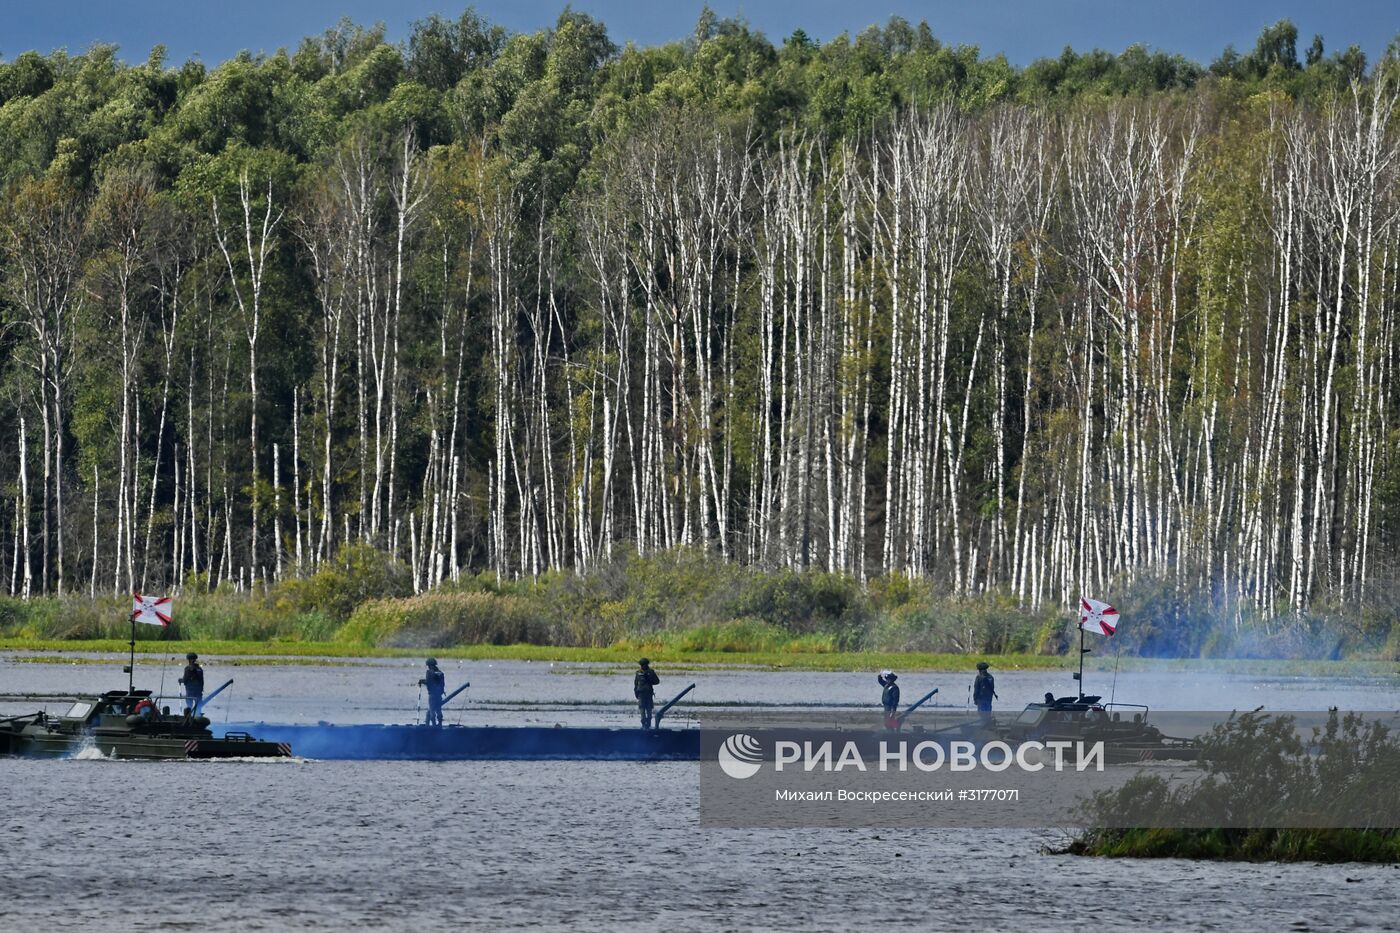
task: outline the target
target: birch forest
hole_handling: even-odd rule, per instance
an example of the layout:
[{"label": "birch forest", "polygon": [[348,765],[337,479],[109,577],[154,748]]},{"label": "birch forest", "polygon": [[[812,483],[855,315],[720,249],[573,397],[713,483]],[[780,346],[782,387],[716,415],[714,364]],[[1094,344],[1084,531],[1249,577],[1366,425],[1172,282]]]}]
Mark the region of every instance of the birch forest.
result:
[{"label": "birch forest", "polygon": [[473,580],[590,574],[625,557],[688,550],[751,569],[921,580],[946,597],[1055,608],[1143,581],[1204,595],[1222,621],[1301,619],[1322,611],[1387,629],[1400,604],[1395,578],[1400,525],[1400,67],[1300,40],[1286,21],[1207,66],[1146,49],[1064,54],[1021,68],[899,20],[820,44],[799,32],[779,42],[707,13],[688,40],[654,48],[614,45],[602,23],[570,11],[540,34],[511,34],[468,13],[419,23],[403,43],[347,21],[290,49],[217,63],[124,62],[116,49],[21,54],[0,63],[0,587],[16,598],[221,589],[254,592],[315,573],[353,545],[399,562],[416,594]]}]

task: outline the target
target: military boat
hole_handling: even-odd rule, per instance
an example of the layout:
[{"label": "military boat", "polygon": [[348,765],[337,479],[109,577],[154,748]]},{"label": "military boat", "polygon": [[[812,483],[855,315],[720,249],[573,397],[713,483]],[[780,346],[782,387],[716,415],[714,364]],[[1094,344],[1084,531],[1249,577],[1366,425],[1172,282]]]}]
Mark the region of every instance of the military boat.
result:
[{"label": "military boat", "polygon": [[56,758],[71,757],[90,749],[105,757],[154,760],[169,759],[266,758],[291,757],[288,743],[260,740],[243,731],[230,731],[218,737],[209,729],[210,719],[196,713],[184,714],[156,708],[152,691],[127,689],[77,699],[64,714],[55,716],[43,711],[25,715],[0,718],[0,755]]},{"label": "military boat", "polygon": [[1085,743],[1103,742],[1107,759],[1111,764],[1149,760],[1170,760],[1193,761],[1199,757],[1200,747],[1195,740],[1167,736],[1147,721],[1149,707],[1137,704],[1103,703],[1101,696],[1089,695],[1056,698],[1047,693],[1044,702],[1031,703],[1013,720],[998,728],[1004,741],[1013,746],[1027,741]]},{"label": "military boat", "polygon": [[1200,747],[1196,740],[1167,736],[1148,722],[1149,707],[1140,704],[1103,702],[1101,695],[1089,695],[1084,692],[1084,657],[1093,650],[1086,647],[1084,622],[1079,627],[1078,671],[1071,676],[1078,685],[1078,695],[1057,698],[1051,693],[1046,693],[1043,702],[1029,703],[1013,721],[996,726],[1002,740],[1013,746],[1027,741],[1085,743],[1103,742],[1107,759],[1111,764],[1158,759],[1192,761],[1199,759]]}]

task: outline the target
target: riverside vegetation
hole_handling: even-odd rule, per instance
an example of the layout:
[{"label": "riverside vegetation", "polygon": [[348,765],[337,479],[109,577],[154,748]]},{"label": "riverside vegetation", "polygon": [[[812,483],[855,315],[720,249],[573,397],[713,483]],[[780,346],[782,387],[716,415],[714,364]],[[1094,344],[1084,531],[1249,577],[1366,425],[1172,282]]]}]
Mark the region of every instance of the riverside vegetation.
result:
[{"label": "riverside vegetation", "polygon": [[[1400,777],[1400,744],[1383,723],[1332,710],[1326,726],[1314,728],[1310,740],[1298,735],[1294,716],[1251,713],[1238,714],[1203,738],[1204,775],[1182,786],[1157,775],[1136,776],[1118,790],[1099,792],[1084,807],[1087,823],[1104,827],[1083,833],[1064,851],[1101,856],[1306,861],[1351,861],[1400,862],[1400,820],[1394,788]],[[1184,818],[1199,825],[1227,828],[1164,828]]]},{"label": "riverside vegetation", "polygon": [[[352,544],[315,573],[248,592],[225,585],[212,591],[197,579],[182,588],[170,631],[139,627],[138,637],[150,641],[196,641],[213,650],[340,654],[451,649],[487,656],[623,660],[642,648],[661,657],[733,658],[821,667],[879,666],[963,666],[966,654],[999,656],[1023,666],[1059,667],[1073,640],[1074,615],[1046,607],[1033,611],[1004,596],[952,600],[932,581],[894,574],[860,583],[850,576],[814,571],[761,571],[697,550],[620,558],[584,574],[550,573],[532,579],[499,581],[487,572],[414,595],[410,569],[383,552]],[[1295,622],[1289,637],[1268,633],[1270,620],[1259,618],[1239,630],[1220,624],[1208,601],[1141,581],[1118,604],[1132,623],[1121,628],[1111,648],[1133,658],[1397,658],[1395,642],[1368,642],[1360,633],[1338,634],[1323,617],[1315,617],[1305,639]],[[73,647],[128,637],[126,599],[72,596],[0,600],[0,639],[12,647]]]},{"label": "riverside vegetation", "polygon": [[368,644],[503,642],[588,646],[673,639],[697,645],[876,650],[1054,651],[1081,588],[1121,604],[1132,649],[1149,654],[1331,657],[1394,650],[1400,502],[1400,184],[1397,58],[1300,44],[1288,21],[1207,65],[1144,49],[1064,53],[1021,69],[901,20],[820,43],[799,30],[777,42],[706,11],[689,39],[650,48],[615,46],[602,23],[567,8],[552,29],[513,35],[473,14],[420,21],[401,45],[347,21],[288,50],[219,63],[122,62],[112,46],[0,61],[0,570],[9,632],[103,632],[111,594],[179,590],[182,631],[240,638],[299,637]]}]

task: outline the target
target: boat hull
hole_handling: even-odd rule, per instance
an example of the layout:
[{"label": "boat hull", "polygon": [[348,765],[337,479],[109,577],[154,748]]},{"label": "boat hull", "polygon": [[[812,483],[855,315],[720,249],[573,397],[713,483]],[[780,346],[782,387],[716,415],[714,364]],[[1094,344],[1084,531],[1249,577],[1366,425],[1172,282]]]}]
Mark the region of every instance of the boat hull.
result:
[{"label": "boat hull", "polygon": [[262,740],[245,732],[231,731],[222,736],[213,735],[205,726],[208,720],[171,717],[148,721],[136,716],[94,714],[90,721],[49,716],[43,712],[25,716],[8,718],[0,723],[0,756],[60,759],[91,755],[105,758],[147,760],[169,760],[292,757],[288,744]]},{"label": "boat hull", "polygon": [[142,760],[169,760],[290,757],[292,750],[284,743],[239,738],[197,738],[88,734],[78,735],[59,733],[19,733],[0,736],[0,755],[39,758],[70,758],[89,750],[106,758]]}]

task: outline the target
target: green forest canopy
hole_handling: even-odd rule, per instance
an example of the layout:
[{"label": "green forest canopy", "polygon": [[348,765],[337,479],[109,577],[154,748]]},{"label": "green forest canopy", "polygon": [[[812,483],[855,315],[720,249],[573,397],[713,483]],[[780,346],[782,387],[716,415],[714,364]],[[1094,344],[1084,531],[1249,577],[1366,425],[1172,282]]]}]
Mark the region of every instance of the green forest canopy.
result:
[{"label": "green forest canopy", "polygon": [[521,172],[563,194],[587,164],[593,147],[662,107],[681,105],[707,108],[751,123],[768,137],[793,126],[828,137],[858,135],[895,110],[950,99],[969,109],[1003,103],[1064,104],[1077,99],[1150,95],[1207,86],[1228,99],[1275,92],[1298,98],[1330,94],[1367,73],[1366,56],[1355,46],[1328,55],[1319,36],[1299,59],[1297,28],[1285,20],[1263,30],[1254,48],[1243,55],[1228,47],[1209,67],[1136,44],[1121,53],[1071,50],[1019,69],[974,47],[943,45],[924,21],[914,26],[900,18],[820,45],[799,29],[777,46],[741,22],[704,13],[690,39],[653,48],[616,47],[603,24],[580,12],[565,11],[552,30],[512,34],[468,10],[455,21],[435,16],[419,22],[402,45],[385,43],[383,25],[366,27],[344,20],[320,36],[304,38],[296,50],[255,57],[246,52],[211,69],[195,59],[173,68],[158,45],[143,64],[124,65],[114,46],[98,45],[82,54],[26,52],[0,65],[0,167],[6,182],[47,173],[87,186],[114,164],[145,164],[172,184],[203,156],[216,155],[234,144],[283,151],[299,163],[311,162],[360,125],[413,126],[423,146],[486,139]]},{"label": "green forest canopy", "polygon": [[1223,617],[1297,620],[1319,605],[1358,613],[1369,639],[1390,631],[1400,514],[1400,408],[1394,388],[1397,264],[1394,53],[1371,66],[1356,47],[1329,54],[1318,36],[1299,57],[1297,28],[1283,20],[1207,66],[1145,47],[1063,54],[1019,68],[900,20],[819,44],[799,30],[779,43],[706,11],[685,42],[617,48],[601,22],[567,9],[551,30],[514,35],[468,12],[420,21],[400,46],[348,20],[277,54],[170,67],[161,48],[134,66],[103,45],[80,55],[24,53],[0,65],[1,396],[0,549],[7,592],[119,591],[178,583],[246,587],[312,572],[354,541],[404,561],[417,591],[485,570],[506,578],[603,567],[621,546],[645,554],[695,546],[748,565],[929,578],[956,596],[999,592],[1031,607],[1138,580],[1197,593]]}]

